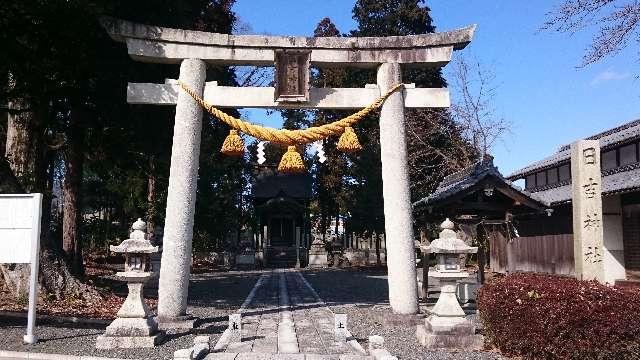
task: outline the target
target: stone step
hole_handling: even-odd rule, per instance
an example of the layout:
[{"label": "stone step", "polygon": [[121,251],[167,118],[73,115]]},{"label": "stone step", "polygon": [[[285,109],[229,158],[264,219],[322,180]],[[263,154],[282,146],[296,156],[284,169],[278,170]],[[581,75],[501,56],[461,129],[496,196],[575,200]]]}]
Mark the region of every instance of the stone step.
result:
[{"label": "stone step", "polygon": [[204,360],[373,360],[373,357],[365,355],[356,355],[348,354],[336,355],[314,354],[290,353],[270,353],[248,352],[232,353],[226,352],[222,353],[211,353],[206,356]]}]

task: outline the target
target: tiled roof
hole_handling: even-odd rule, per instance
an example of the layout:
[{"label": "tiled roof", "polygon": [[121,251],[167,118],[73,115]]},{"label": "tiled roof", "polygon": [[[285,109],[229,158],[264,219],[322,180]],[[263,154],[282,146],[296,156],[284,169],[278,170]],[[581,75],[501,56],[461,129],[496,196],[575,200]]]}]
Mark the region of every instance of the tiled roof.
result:
[{"label": "tiled roof", "polygon": [[[621,171],[603,177],[602,184],[602,195],[609,195],[621,192],[626,192],[636,190],[640,190],[640,166],[638,166],[628,171]],[[545,190],[533,193],[533,195],[553,205],[571,201],[571,184]]]},{"label": "tiled roof", "polygon": [[547,202],[522,189],[503,177],[496,167],[493,164],[492,157],[483,161],[480,161],[460,171],[446,177],[432,194],[424,198],[413,203],[413,207],[433,204],[472,187],[487,177],[494,177],[500,180],[510,187],[544,206],[550,206]]},{"label": "tiled roof", "polygon": [[[606,150],[619,144],[633,139],[640,138],[640,118],[620,126],[586,138],[588,140],[600,140],[600,145],[602,150]],[[506,179],[513,180],[523,178],[530,174],[546,168],[551,167],[570,160],[570,145],[564,145],[559,148],[558,152],[546,158],[529,165],[510,174]]]}]

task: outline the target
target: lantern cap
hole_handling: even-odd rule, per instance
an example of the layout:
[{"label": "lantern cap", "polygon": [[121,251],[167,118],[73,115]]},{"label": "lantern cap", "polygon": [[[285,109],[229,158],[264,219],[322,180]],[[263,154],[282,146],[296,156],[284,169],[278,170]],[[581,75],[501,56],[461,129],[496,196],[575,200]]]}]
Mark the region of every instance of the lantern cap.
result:
[{"label": "lantern cap", "polygon": [[136,253],[147,254],[156,253],[160,250],[158,246],[153,246],[148,239],[141,240],[139,239],[127,239],[117,246],[111,245],[110,250],[117,253]]},{"label": "lantern cap", "polygon": [[456,233],[454,230],[455,227],[453,222],[447,218],[441,225],[442,230],[438,239],[433,240],[426,250],[431,253],[448,253],[457,254],[476,253],[478,249],[477,247],[469,247],[463,240],[458,238]]},{"label": "lantern cap", "polygon": [[118,253],[155,253],[159,251],[159,247],[152,245],[145,231],[146,229],[146,224],[140,217],[132,225],[132,231],[129,236],[129,239],[124,240],[122,243],[116,246],[112,245],[110,247],[110,251]]},{"label": "lantern cap", "polygon": [[145,231],[146,229],[146,223],[140,218],[139,218],[133,223],[132,228],[132,230],[136,231]]}]

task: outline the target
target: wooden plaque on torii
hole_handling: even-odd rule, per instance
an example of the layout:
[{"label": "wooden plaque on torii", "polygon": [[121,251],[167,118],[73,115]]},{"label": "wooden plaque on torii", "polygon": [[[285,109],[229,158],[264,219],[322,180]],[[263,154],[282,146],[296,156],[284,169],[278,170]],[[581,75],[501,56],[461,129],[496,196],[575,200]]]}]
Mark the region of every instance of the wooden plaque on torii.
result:
[{"label": "wooden plaque on torii", "polygon": [[275,50],[275,102],[309,102],[309,78],[311,51],[305,50]]}]

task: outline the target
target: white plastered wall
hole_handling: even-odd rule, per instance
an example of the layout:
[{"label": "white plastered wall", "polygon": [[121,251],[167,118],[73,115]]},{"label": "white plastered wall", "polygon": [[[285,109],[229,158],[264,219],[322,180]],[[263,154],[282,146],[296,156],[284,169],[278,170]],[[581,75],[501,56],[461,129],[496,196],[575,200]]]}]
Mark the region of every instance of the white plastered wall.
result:
[{"label": "white plastered wall", "polygon": [[624,254],[621,199],[619,195],[611,195],[602,197],[603,215],[604,245],[604,262],[605,280],[607,283],[614,284],[615,280],[626,279],[626,271],[624,265]]}]

